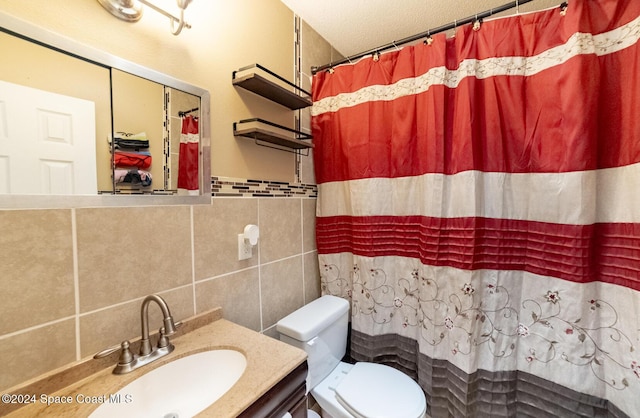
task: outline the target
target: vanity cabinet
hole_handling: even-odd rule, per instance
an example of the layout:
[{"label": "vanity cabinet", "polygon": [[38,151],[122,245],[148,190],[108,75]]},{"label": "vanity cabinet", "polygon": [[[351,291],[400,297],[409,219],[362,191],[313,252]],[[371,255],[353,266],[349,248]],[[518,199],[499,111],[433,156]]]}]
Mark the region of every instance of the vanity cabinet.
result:
[{"label": "vanity cabinet", "polygon": [[306,361],[295,369],[238,416],[242,418],[281,418],[285,413],[289,412],[293,418],[306,418],[307,412],[306,380],[308,368]]}]

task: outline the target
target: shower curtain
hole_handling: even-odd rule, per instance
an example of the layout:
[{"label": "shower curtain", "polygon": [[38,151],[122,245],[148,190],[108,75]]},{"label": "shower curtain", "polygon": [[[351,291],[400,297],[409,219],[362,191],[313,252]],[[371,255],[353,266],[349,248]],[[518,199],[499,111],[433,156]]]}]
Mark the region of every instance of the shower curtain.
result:
[{"label": "shower curtain", "polygon": [[188,115],[182,117],[182,124],[179,150],[178,173],[177,187],[180,194],[198,194],[199,190],[198,164],[199,160],[199,129],[198,118]]},{"label": "shower curtain", "polygon": [[323,292],[351,300],[351,356],[357,361],[373,361],[397,367],[416,379],[427,394],[429,412],[434,418],[494,416],[640,416],[640,46],[640,3],[636,0],[573,0],[568,6],[484,22],[480,27],[464,26],[450,39],[441,34],[425,42],[314,75],[312,123],[318,196],[316,233]]}]

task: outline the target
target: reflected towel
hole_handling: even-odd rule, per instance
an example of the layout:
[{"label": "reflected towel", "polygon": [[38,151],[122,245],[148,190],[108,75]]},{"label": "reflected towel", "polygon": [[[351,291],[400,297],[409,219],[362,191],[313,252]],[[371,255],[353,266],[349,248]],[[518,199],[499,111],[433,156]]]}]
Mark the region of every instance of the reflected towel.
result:
[{"label": "reflected towel", "polygon": [[152,177],[150,173],[146,171],[142,170],[133,169],[129,170],[125,169],[114,169],[114,179],[116,183],[128,183],[136,185],[139,184],[146,187],[152,185]]},{"label": "reflected towel", "polygon": [[120,167],[135,167],[139,169],[146,169],[150,168],[152,162],[152,158],[149,152],[135,152],[115,151],[114,156],[114,162],[115,166]]}]

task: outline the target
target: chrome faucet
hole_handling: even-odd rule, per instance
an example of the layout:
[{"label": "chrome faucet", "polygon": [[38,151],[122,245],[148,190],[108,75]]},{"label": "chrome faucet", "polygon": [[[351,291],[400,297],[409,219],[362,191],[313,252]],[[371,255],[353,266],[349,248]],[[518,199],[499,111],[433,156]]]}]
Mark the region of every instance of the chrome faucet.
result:
[{"label": "chrome faucet", "polygon": [[[98,359],[106,356],[120,349],[122,350],[117,364],[113,371],[114,374],[125,374],[154,361],[172,352],[175,348],[173,344],[169,342],[169,336],[175,334],[177,325],[173,320],[168,306],[165,300],[159,296],[154,294],[146,297],[143,302],[141,308],[141,319],[142,335],[140,343],[140,351],[138,356],[131,353],[129,341],[124,341],[119,345],[108,348],[94,355],[94,359]],[[157,303],[161,310],[163,315],[163,327],[160,328],[158,341],[156,349],[152,349],[149,339],[149,326],[148,311],[149,305],[152,301]]]}]

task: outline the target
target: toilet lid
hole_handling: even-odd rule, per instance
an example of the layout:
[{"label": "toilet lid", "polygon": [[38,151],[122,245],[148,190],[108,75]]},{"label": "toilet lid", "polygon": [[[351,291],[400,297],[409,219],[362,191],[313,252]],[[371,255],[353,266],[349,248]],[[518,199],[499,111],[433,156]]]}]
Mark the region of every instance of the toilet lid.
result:
[{"label": "toilet lid", "polygon": [[405,374],[389,366],[371,363],[362,362],[356,364],[336,387],[335,391],[337,399],[344,408],[355,416],[371,418],[421,418],[426,411],[426,400],[423,392],[419,385]]}]

